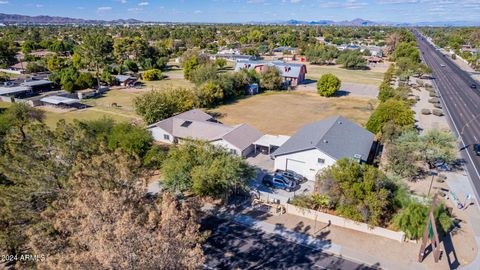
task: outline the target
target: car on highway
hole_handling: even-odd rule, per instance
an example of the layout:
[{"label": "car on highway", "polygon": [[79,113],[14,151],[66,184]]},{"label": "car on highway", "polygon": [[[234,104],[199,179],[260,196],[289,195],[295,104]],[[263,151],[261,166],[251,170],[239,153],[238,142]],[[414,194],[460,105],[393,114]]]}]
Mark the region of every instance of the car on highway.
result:
[{"label": "car on highway", "polygon": [[442,160],[439,160],[434,163],[435,168],[439,171],[450,171],[451,169],[449,165],[447,163]]},{"label": "car on highway", "polygon": [[440,64],[441,67],[446,67],[446,65],[444,64]]},{"label": "car on highway", "polygon": [[279,175],[288,179],[295,182],[296,184],[300,184],[306,181],[306,178],[299,174],[291,170],[276,170],[274,174]]},{"label": "car on highway", "polygon": [[285,190],[289,192],[294,190],[296,186],[295,182],[287,179],[286,178],[279,175],[275,175],[273,176],[269,174],[268,174],[263,177],[262,182],[265,186],[281,189]]},{"label": "car on highway", "polygon": [[474,83],[473,83],[469,86],[473,89],[476,89],[477,87],[478,86]]},{"label": "car on highway", "polygon": [[480,144],[474,144],[473,147],[473,149],[476,155],[479,156],[480,156]]}]

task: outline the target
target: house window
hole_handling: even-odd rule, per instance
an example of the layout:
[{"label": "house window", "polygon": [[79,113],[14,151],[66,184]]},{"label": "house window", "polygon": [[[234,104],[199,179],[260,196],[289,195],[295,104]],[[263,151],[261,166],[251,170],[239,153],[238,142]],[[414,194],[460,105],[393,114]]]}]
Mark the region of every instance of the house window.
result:
[{"label": "house window", "polygon": [[230,154],[237,155],[237,151],[234,149],[229,149]]},{"label": "house window", "polygon": [[324,164],[325,163],[325,159],[319,158],[318,159],[318,163],[320,164]]},{"label": "house window", "polygon": [[170,136],[168,134],[164,134],[164,140],[170,140]]}]

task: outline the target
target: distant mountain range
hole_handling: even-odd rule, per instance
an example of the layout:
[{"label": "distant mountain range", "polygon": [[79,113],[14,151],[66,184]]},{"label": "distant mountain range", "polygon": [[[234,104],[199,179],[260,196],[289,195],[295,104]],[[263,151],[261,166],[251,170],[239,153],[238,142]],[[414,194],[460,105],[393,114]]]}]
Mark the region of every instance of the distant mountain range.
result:
[{"label": "distant mountain range", "polygon": [[36,16],[30,16],[14,14],[8,14],[0,13],[0,23],[7,24],[49,24],[53,25],[72,24],[139,24],[144,22],[139,20],[133,19],[121,19],[109,21],[101,20],[90,20],[74,18],[67,17],[49,16],[42,16],[44,15]]},{"label": "distant mountain range", "polygon": [[[318,25],[355,26],[480,26],[480,21],[476,22],[466,21],[449,21],[427,22],[408,23],[388,22],[378,22],[356,18],[358,19],[339,21],[328,20],[308,21],[297,20],[277,21],[254,21],[243,23],[245,24],[268,25]],[[112,24],[116,25],[131,24],[149,24],[162,23],[160,22],[148,22],[135,19],[121,19],[108,21],[106,20],[94,20],[53,16],[30,16],[14,14],[8,14],[0,13],[0,23],[8,25],[11,24],[49,24],[53,25],[74,24],[97,24]]]},{"label": "distant mountain range", "polygon": [[252,24],[270,24],[293,25],[319,25],[350,26],[396,26],[400,27],[402,26],[406,27],[411,26],[452,26],[456,27],[461,26],[480,26],[480,22],[462,21],[449,21],[427,22],[421,22],[411,23],[405,22],[401,23],[397,22],[390,22],[386,21],[382,22],[377,22],[358,18],[353,20],[336,21],[328,20],[310,21],[292,20],[284,21],[262,22],[249,22]]}]

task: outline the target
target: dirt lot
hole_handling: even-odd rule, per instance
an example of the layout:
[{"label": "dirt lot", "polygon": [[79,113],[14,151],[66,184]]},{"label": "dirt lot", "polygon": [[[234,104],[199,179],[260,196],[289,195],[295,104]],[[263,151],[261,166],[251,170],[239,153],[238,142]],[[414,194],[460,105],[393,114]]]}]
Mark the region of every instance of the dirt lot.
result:
[{"label": "dirt lot", "polygon": [[226,124],[232,124],[247,123],[265,133],[290,135],[294,133],[305,124],[323,119],[340,114],[362,125],[366,123],[371,113],[376,101],[368,98],[352,97],[339,97],[329,98],[321,97],[317,94],[301,92],[269,92],[259,95],[245,98],[232,103],[212,110],[212,112],[220,114],[219,120]]},{"label": "dirt lot", "polygon": [[[377,96],[379,91],[377,86],[370,84],[360,84],[354,83],[342,82],[341,88],[337,93],[338,96],[352,96],[372,98],[375,99]],[[313,81],[307,84],[303,84],[296,87],[296,90],[300,91],[304,91],[313,93],[317,93],[317,85],[315,81]]]},{"label": "dirt lot", "polygon": [[318,80],[322,75],[327,73],[331,73],[337,76],[343,82],[361,84],[380,85],[383,80],[384,73],[388,67],[388,64],[379,64],[369,70],[348,70],[337,65],[327,66],[313,65],[307,64],[307,73],[306,75],[307,79]]}]

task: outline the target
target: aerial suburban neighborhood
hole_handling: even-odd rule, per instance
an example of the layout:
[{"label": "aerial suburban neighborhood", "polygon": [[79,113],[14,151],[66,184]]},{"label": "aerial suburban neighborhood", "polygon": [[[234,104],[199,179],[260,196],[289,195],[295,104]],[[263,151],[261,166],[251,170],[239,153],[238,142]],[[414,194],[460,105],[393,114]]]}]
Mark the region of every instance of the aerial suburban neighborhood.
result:
[{"label": "aerial suburban neighborhood", "polygon": [[391,269],[480,269],[480,2],[470,0],[448,1],[396,1],[374,0],[309,1],[303,0],[99,1],[0,0],[0,269],[326,269],[330,270]]}]

